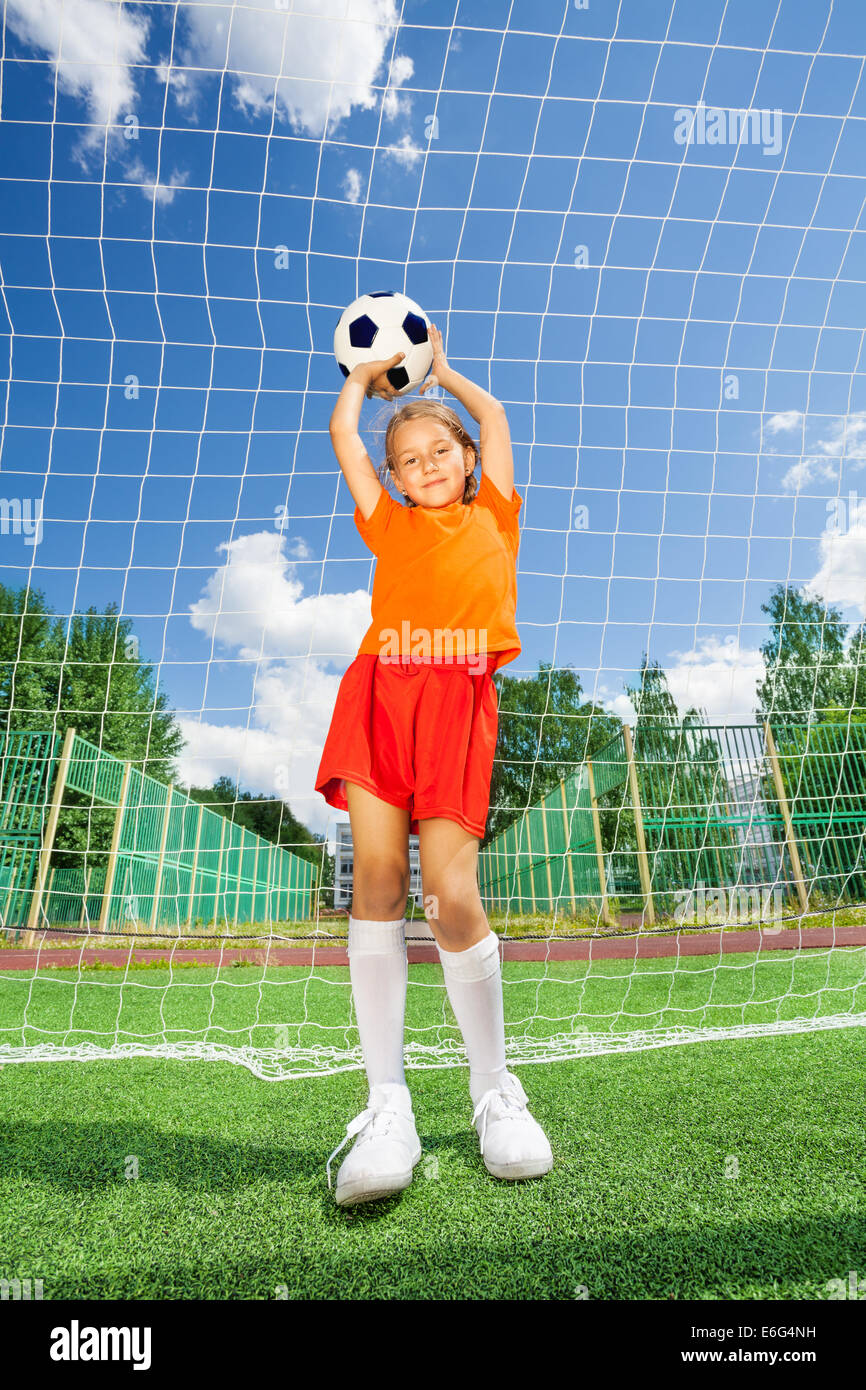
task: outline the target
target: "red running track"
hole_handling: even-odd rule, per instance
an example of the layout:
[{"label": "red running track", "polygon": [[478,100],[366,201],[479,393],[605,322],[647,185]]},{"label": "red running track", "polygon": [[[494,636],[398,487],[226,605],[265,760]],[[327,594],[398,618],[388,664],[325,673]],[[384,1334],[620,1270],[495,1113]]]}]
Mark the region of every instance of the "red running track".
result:
[{"label": "red running track", "polygon": [[[504,942],[504,959],[529,962],[620,959],[647,959],[773,950],[789,950],[866,945],[866,924],[856,926],[727,932],[714,929],[701,933],[646,934],[628,937],[604,937],[531,941],[507,938]],[[157,961],[225,965],[237,961],[255,965],[348,966],[346,946],[247,948],[118,948],[102,947],[25,949],[11,948],[0,951],[0,969],[25,970],[57,965],[76,969],[79,963],[124,965]],[[439,963],[436,944],[418,943],[408,946],[408,963]]]}]

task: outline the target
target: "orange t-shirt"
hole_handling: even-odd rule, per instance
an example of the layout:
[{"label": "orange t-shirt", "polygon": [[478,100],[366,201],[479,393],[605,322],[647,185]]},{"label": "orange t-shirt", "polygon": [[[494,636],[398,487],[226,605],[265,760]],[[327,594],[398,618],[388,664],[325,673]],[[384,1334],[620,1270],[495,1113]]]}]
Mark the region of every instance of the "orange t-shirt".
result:
[{"label": "orange t-shirt", "polygon": [[366,522],[356,505],[353,519],[362,539],[377,558],[372,597],[372,621],[357,654],[428,657],[473,656],[483,650],[500,654],[494,670],[514,659],[522,650],[516,627],[516,559],[519,543],[518,515],[523,500],[514,489],[507,500],[482,472],[477,494],[467,505],[461,500],[436,508],[404,507],[384,489],[372,514]]}]

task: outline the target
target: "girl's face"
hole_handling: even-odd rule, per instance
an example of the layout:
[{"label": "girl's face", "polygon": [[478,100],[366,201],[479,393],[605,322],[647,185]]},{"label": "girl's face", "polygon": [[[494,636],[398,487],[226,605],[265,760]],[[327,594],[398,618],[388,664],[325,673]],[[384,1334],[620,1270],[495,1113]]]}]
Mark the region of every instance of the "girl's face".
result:
[{"label": "girl's face", "polygon": [[473,450],[462,447],[446,425],[432,417],[404,421],[395,431],[393,447],[397,485],[403,493],[418,505],[435,508],[462,500],[467,476],[472,470],[474,462]]}]

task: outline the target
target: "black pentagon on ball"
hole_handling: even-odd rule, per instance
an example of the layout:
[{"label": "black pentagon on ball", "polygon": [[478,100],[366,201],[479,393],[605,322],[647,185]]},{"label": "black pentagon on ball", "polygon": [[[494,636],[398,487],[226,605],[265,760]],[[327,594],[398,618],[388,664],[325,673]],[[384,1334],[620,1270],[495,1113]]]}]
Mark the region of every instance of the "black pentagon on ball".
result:
[{"label": "black pentagon on ball", "polygon": [[400,365],[387,371],[385,375],[395,391],[399,391],[409,385],[409,375],[405,368]]},{"label": "black pentagon on ball", "polygon": [[393,291],[381,291],[377,292],[370,292],[369,297],[373,298],[382,297],[393,297],[394,293]]},{"label": "black pentagon on ball", "polygon": [[356,348],[370,348],[378,331],[377,326],[369,316],[364,314],[353,320],[349,327],[349,340],[351,345]]},{"label": "black pentagon on ball", "polygon": [[417,314],[409,312],[403,320],[402,328],[411,342],[416,345],[426,342],[428,338],[427,326],[424,320]]},{"label": "black pentagon on ball", "polygon": [[339,367],[345,378],[350,375],[350,369],[342,363],[338,362]]}]

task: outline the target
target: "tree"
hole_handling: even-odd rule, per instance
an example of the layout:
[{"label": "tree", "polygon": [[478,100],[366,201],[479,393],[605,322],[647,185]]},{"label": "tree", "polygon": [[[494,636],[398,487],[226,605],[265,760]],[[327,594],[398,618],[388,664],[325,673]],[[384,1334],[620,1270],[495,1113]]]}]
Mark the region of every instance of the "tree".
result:
[{"label": "tree", "polygon": [[[104,613],[92,608],[62,618],[51,613],[41,592],[27,588],[15,591],[0,585],[0,704],[8,733],[26,730],[63,732],[72,725],[81,738],[164,784],[180,781],[176,760],[184,748],[184,739],[164,692],[155,689],[152,667],[140,659],[131,621],[120,617],[116,604],[108,603]],[[241,793],[229,778],[219,778],[212,788],[192,788],[189,795],[271,841],[314,863],[322,876],[329,858],[322,840],[299,822],[281,799]],[[55,867],[97,868],[106,864],[116,810],[96,803],[67,785],[52,860]]]},{"label": "tree", "polygon": [[[810,599],[793,587],[779,584],[761,609],[771,616],[772,636],[761,648],[765,663],[766,677],[757,688],[757,717],[762,722],[769,718],[771,725],[823,721],[828,712],[844,707],[849,682],[845,646],[846,627],[838,610],[826,606],[821,599]],[[862,666],[859,687],[863,689]]]},{"label": "tree", "polygon": [[844,662],[840,672],[840,699],[838,705],[829,707],[826,714],[827,722],[866,723],[866,623],[861,623],[851,635]]},{"label": "tree", "polygon": [[52,620],[44,596],[37,590],[23,589],[13,590],[0,583],[0,707],[6,713],[5,726],[8,731],[33,728],[34,711],[39,716],[45,709],[44,688],[46,659],[50,664],[54,659],[50,651]]},{"label": "tree", "polygon": [[6,730],[54,730],[60,732],[72,724],[79,736],[123,759],[130,759],[145,773],[165,782],[176,779],[174,760],[185,743],[163,692],[154,693],[152,667],[140,661],[131,621],[120,617],[113,603],[101,614],[94,608],[62,618],[49,614],[43,594],[29,589],[14,592],[0,587],[0,706],[4,710]]},{"label": "tree", "polygon": [[324,843],[325,837],[312,832],[296,818],[287,804],[278,797],[239,791],[237,784],[225,775],[215,781],[212,787],[191,787],[188,793],[191,799],[206,804],[213,810],[267,840],[314,864],[319,872],[319,887],[333,886],[334,856],[329,854]]},{"label": "tree", "polygon": [[644,652],[639,687],[625,686],[636,712],[634,743],[636,770],[652,878],[658,891],[697,882],[725,884],[731,871],[726,852],[737,849],[737,841],[732,828],[726,825],[728,790],[723,751],[716,737],[707,728],[707,715],[691,705],[681,717],[668,685],[666,674],[657,662],[649,663]]},{"label": "tree", "polygon": [[557,668],[541,662],[536,676],[526,680],[508,676],[496,677],[499,714],[497,752],[491,781],[490,807],[483,847],[514,822],[525,808],[537,802],[615,736],[621,726],[620,720],[594,702],[584,699],[579,675],[570,666]]},{"label": "tree", "polygon": [[[774,617],[773,637],[762,649],[768,665],[767,678],[759,688],[759,718],[770,720],[781,777],[790,813],[794,819],[801,862],[806,879],[832,895],[862,896],[866,850],[862,829],[866,796],[866,740],[862,726],[866,723],[866,623],[858,625],[845,648],[847,630],[838,611],[780,586],[765,607]],[[769,768],[763,777],[763,796],[778,817],[782,816]]]},{"label": "tree", "polygon": [[[115,604],[109,604],[103,614],[93,608],[61,618],[50,614],[43,594],[28,588],[17,591],[0,590],[0,703],[5,713],[6,730],[53,731],[62,735],[72,725],[79,736],[163,782],[176,780],[175,759],[185,743],[163,692],[154,691],[151,667],[140,661],[131,621],[120,617]],[[55,867],[94,867],[106,863],[115,810],[92,804],[92,800],[68,786],[55,841],[53,860]]]}]

